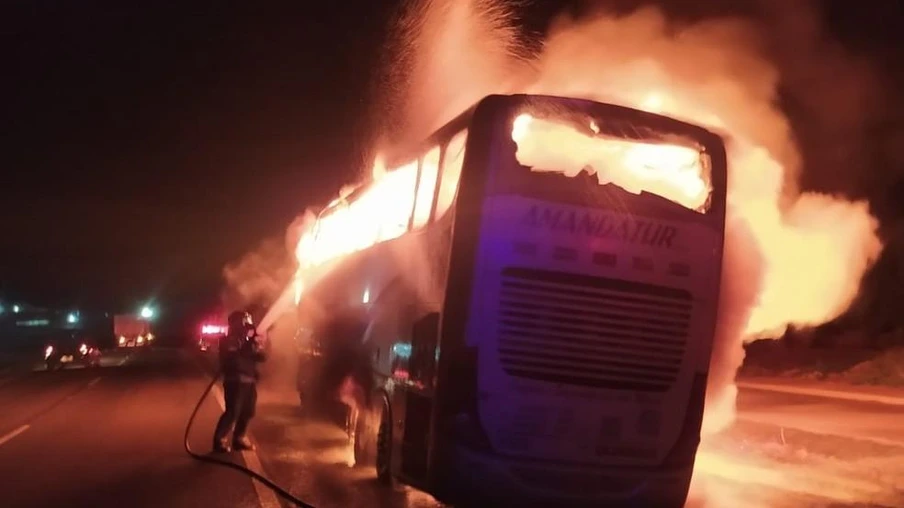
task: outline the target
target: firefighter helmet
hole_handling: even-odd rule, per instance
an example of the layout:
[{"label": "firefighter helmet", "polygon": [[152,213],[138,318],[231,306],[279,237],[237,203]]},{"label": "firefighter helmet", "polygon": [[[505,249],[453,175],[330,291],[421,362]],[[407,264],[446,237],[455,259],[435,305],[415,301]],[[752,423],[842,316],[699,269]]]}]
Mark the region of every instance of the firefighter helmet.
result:
[{"label": "firefighter helmet", "polygon": [[253,327],[253,321],[249,312],[239,310],[231,312],[228,318],[229,333],[234,333],[240,329],[244,331]]}]

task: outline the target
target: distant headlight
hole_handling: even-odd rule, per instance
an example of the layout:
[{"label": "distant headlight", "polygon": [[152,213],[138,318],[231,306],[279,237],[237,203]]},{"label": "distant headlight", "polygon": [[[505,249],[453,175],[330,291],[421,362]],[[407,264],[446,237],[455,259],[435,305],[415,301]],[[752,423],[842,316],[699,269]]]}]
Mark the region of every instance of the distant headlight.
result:
[{"label": "distant headlight", "polygon": [[126,343],[126,339],[124,336],[120,336],[118,340],[119,345],[123,345]]},{"label": "distant headlight", "polygon": [[144,337],[142,336],[138,336],[137,339],[137,344],[143,344],[144,341]]},{"label": "distant headlight", "polygon": [[45,348],[45,360],[49,358],[53,352],[54,350],[53,346],[49,345]]},{"label": "distant headlight", "polygon": [[82,343],[79,348],[79,352],[83,355],[87,354],[88,352],[88,348],[86,344]]}]

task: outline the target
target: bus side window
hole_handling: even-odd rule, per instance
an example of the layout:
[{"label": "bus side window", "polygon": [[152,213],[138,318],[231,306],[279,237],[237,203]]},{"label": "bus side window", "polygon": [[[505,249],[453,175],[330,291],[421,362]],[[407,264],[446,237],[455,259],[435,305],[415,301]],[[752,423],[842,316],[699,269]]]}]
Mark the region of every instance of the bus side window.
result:
[{"label": "bus side window", "polygon": [[[376,214],[363,215],[359,213],[352,219],[359,222],[351,224],[357,229],[363,225],[359,221],[372,222],[375,226],[376,238],[377,242],[385,241],[397,238],[407,232],[411,221],[414,201],[418,164],[416,159],[406,164],[390,170],[377,180],[373,185],[375,189],[372,195],[364,195],[354,204],[360,207],[368,208],[375,202],[366,200],[381,199],[380,205]],[[362,205],[362,201],[369,204]]]},{"label": "bus side window", "polygon": [[421,167],[414,207],[413,227],[418,228],[423,226],[429,221],[431,214],[436,183],[440,160],[440,147],[438,146],[430,150],[423,158],[421,162]]},{"label": "bus side window", "polygon": [[436,212],[435,217],[440,218],[450,207],[456,195],[464,157],[465,142],[467,137],[467,131],[462,131],[453,137],[445,149],[442,160],[441,180],[437,200]]}]

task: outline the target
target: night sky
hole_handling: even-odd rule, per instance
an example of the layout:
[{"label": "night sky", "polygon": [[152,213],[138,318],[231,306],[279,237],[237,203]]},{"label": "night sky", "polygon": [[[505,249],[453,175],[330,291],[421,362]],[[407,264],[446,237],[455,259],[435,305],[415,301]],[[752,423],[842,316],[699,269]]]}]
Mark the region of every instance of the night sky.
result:
[{"label": "night sky", "polygon": [[355,174],[371,73],[386,12],[366,7],[376,2],[334,2],[310,11],[297,2],[243,10],[223,8],[221,2],[196,2],[170,7],[151,2],[139,6],[108,2],[38,2],[25,2],[3,21],[5,124],[1,154],[4,196],[0,203],[0,279],[6,298],[24,298],[45,304],[123,306],[155,295],[159,300],[216,298],[224,264],[241,256],[267,236],[280,235],[291,220],[308,205],[326,200],[340,183]]},{"label": "night sky", "polygon": [[[279,237],[298,212],[324,201],[355,174],[375,119],[367,117],[374,94],[373,77],[391,11],[391,2],[368,1],[254,3],[253,7],[231,8],[218,1],[134,4],[123,2],[25,0],[5,3],[0,18],[0,43],[3,67],[0,144],[0,172],[3,189],[0,208],[0,300],[24,299],[38,304],[122,309],[152,296],[173,307],[215,302],[222,283],[221,268],[269,237]],[[851,45],[873,52],[885,61],[899,61],[900,50],[887,48],[901,30],[901,2],[887,0],[871,8],[833,9],[833,29]],[[549,2],[534,2],[534,14],[550,11]]]}]

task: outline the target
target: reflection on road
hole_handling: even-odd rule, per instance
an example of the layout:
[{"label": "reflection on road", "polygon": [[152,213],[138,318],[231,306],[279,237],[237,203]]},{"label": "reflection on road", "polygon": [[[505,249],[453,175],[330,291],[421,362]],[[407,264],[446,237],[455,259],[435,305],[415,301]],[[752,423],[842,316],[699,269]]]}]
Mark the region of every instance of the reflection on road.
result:
[{"label": "reflection on road", "polygon": [[342,507],[385,507],[430,508],[443,506],[429,495],[409,487],[397,484],[390,488],[377,483],[375,470],[371,467],[348,467],[349,458],[352,453],[343,430],[333,424],[302,417],[297,394],[288,391],[278,392],[265,388],[260,394],[257,420],[253,424],[254,437],[262,444],[259,451],[264,468],[279,483],[290,488],[291,492],[319,508]]},{"label": "reflection on road", "polygon": [[[694,482],[689,506],[718,507],[722,506],[788,508],[804,506],[904,506],[904,429],[901,425],[904,408],[878,404],[794,395],[778,392],[746,390],[741,392],[739,404],[739,420],[730,428],[706,441],[698,454]],[[874,434],[886,434],[886,439],[876,439],[860,432],[857,423],[869,420]]]}]

